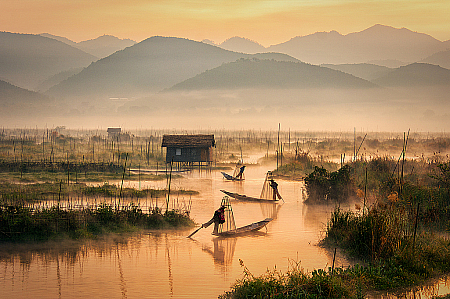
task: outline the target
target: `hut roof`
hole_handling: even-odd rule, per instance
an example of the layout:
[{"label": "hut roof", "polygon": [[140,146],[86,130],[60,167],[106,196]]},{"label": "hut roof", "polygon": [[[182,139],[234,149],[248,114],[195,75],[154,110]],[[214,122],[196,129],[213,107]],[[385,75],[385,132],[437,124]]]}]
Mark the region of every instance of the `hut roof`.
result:
[{"label": "hut roof", "polygon": [[115,128],[111,127],[107,129],[107,132],[110,133],[121,133],[121,128]]},{"label": "hut roof", "polygon": [[164,135],[161,147],[177,147],[181,148],[186,147],[210,147],[215,145],[214,135]]}]

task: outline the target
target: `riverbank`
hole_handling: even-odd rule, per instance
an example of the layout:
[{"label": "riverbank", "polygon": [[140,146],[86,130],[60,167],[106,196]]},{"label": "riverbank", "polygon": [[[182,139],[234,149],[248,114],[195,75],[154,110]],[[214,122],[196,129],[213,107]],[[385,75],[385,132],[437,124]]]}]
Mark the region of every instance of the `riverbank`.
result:
[{"label": "riverbank", "polygon": [[420,233],[413,230],[408,234],[404,234],[401,219],[408,219],[392,206],[372,209],[364,214],[342,211],[338,208],[334,211],[327,226],[326,236],[320,244],[331,251],[337,247],[344,251],[348,256],[359,257],[362,263],[347,267],[335,267],[333,257],[333,264],[326,269],[316,269],[309,273],[303,270],[300,263],[291,262],[291,269],[284,273],[275,269],[259,276],[253,276],[241,260],[244,277],[236,281],[229,291],[221,295],[221,299],[242,298],[367,298],[368,294],[378,291],[393,291],[423,284],[428,280],[446,275],[450,272],[450,239],[446,236],[435,234]]},{"label": "riverbank", "polygon": [[[321,245],[328,247],[330,251],[338,247],[348,256],[360,259],[363,263],[344,268],[331,266],[327,269],[320,269],[307,273],[297,266],[285,273],[274,270],[260,276],[253,276],[244,266],[244,278],[236,282],[221,298],[246,298],[250,297],[271,298],[364,298],[371,291],[389,290],[420,285],[430,279],[450,274],[450,239],[448,234],[450,227],[450,205],[449,201],[450,163],[445,160],[436,158],[432,160],[406,160],[403,155],[403,159],[394,159],[387,157],[354,161],[343,166],[336,171],[316,166],[305,178],[305,186],[308,197],[304,202],[310,206],[332,204],[338,207],[330,216],[326,229],[326,236],[321,240]],[[309,169],[310,159],[305,159],[303,164],[296,161],[286,164],[275,173],[296,178],[296,170]],[[350,197],[360,199],[352,210],[343,210],[339,208],[340,203],[347,202]]]}]

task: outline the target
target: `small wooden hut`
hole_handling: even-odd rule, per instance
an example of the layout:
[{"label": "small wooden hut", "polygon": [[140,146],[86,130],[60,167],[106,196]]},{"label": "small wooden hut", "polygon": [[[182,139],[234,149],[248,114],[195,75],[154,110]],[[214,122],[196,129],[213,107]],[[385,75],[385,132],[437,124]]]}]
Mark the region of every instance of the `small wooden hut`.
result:
[{"label": "small wooden hut", "polygon": [[215,145],[214,135],[164,135],[161,146],[167,148],[166,153],[166,163],[177,162],[175,163],[190,165],[197,164],[201,165],[205,162],[208,166],[213,161],[212,156],[212,149]]},{"label": "small wooden hut", "polygon": [[118,128],[114,127],[111,127],[107,129],[108,137],[111,138],[115,138],[119,136],[120,136],[121,132],[121,128],[119,126]]}]

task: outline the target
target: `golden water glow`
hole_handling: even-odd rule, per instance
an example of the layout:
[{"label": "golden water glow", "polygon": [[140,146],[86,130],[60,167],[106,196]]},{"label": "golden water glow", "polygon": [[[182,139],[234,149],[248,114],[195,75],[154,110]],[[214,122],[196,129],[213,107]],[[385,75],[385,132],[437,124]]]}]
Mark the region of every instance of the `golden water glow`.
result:
[{"label": "golden water glow", "polygon": [[319,31],[328,31],[335,30],[343,34],[360,31],[376,24],[381,24],[398,28],[406,27],[411,30],[429,34],[442,41],[450,40],[450,1],[446,0],[310,0],[297,1],[291,0],[220,0],[214,1],[192,0],[100,0],[96,1],[84,0],[3,0],[0,5],[0,30],[12,32],[37,34],[45,32],[66,37],[75,41],[80,41],[95,38],[104,34],[110,34],[122,38],[130,38],[137,41],[156,35],[183,37],[196,40],[209,39],[219,43],[230,37],[239,36],[254,40],[266,46],[283,42],[295,36],[307,35]]}]

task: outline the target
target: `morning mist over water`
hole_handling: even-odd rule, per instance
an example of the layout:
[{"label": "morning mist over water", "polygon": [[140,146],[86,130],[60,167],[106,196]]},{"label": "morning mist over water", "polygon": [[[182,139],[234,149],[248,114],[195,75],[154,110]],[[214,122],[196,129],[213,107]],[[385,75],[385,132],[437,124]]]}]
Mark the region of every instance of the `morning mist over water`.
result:
[{"label": "morning mist over water", "polygon": [[412,87],[408,89],[391,89],[349,90],[336,89],[306,90],[285,90],[263,89],[197,91],[160,93],[141,99],[111,99],[100,101],[78,103],[74,102],[60,103],[55,107],[47,107],[44,111],[34,105],[31,112],[28,107],[12,107],[2,117],[2,126],[17,128],[21,127],[34,128],[64,126],[75,129],[97,129],[118,126],[130,130],[151,128],[189,130],[227,129],[232,130],[250,129],[275,130],[280,122],[284,129],[303,131],[352,131],[354,127],[362,131],[386,131],[397,132],[411,130],[421,132],[443,132],[450,126],[450,105],[447,104],[450,88],[445,87],[433,88]]}]

